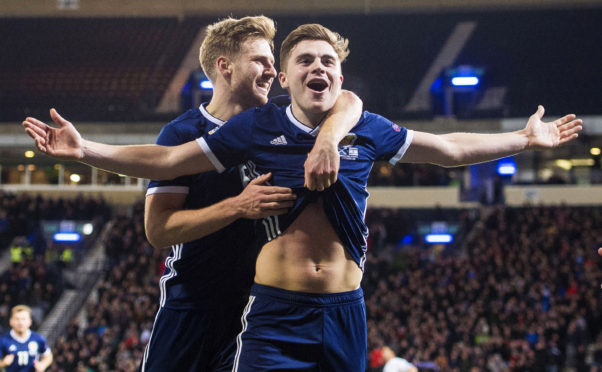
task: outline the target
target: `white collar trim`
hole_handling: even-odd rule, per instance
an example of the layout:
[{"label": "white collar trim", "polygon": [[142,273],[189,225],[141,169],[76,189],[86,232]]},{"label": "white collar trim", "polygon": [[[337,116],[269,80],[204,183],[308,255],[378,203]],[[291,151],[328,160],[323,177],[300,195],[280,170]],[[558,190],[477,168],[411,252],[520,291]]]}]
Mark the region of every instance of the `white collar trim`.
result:
[{"label": "white collar trim", "polygon": [[10,333],[11,337],[21,343],[25,343],[31,336],[31,330],[28,330],[25,335],[24,337],[19,337],[14,330],[11,329]]},{"label": "white collar trim", "polygon": [[199,106],[199,109],[201,113],[206,119],[215,124],[219,126],[223,125],[224,123],[225,122],[213,116],[207,111],[205,107],[207,104],[208,103],[204,103]]},{"label": "white collar trim", "polygon": [[292,112],[292,105],[289,105],[286,110],[287,117],[288,117],[291,122],[301,130],[315,137],[317,136],[320,130],[321,126],[321,125],[316,126],[318,127],[312,128],[310,127],[296,119]]}]

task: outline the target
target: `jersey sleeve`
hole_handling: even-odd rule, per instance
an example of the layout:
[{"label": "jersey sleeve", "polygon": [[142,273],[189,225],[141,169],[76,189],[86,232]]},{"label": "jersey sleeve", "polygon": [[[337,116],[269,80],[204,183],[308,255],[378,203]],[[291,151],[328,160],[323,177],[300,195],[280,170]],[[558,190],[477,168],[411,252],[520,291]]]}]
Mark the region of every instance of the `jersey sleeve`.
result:
[{"label": "jersey sleeve", "polygon": [[7,345],[6,338],[4,335],[0,335],[0,358],[2,358],[8,354],[8,350]]},{"label": "jersey sleeve", "polygon": [[[158,193],[169,193],[188,194],[192,180],[192,176],[183,176],[175,179],[159,181],[155,180],[151,180],[148,186],[146,195]],[[166,146],[176,146],[188,142],[180,136],[175,126],[169,125],[165,125],[162,129],[156,141],[156,144]]]},{"label": "jersey sleeve", "polygon": [[45,337],[43,335],[36,333],[37,339],[37,341],[39,345],[39,351],[40,355],[46,355],[51,353],[51,350],[47,342]]},{"label": "jersey sleeve", "polygon": [[252,144],[253,136],[252,130],[254,121],[254,108],[233,117],[217,130],[198,139],[197,142],[205,154],[220,174],[229,168],[240,164],[245,161]]},{"label": "jersey sleeve", "polygon": [[414,132],[398,125],[381,116],[372,114],[372,119],[371,132],[373,136],[373,140],[377,151],[377,160],[385,160],[394,165],[398,163],[409,147],[412,141]]}]

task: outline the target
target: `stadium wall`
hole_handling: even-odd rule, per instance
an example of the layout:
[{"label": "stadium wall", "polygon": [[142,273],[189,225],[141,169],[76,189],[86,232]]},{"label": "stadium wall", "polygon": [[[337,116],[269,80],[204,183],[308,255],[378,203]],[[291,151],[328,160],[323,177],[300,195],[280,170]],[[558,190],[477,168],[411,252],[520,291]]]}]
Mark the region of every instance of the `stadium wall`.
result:
[{"label": "stadium wall", "polygon": [[[431,208],[435,207],[450,208],[463,208],[479,206],[478,202],[461,202],[459,187],[372,187],[368,189],[370,193],[368,205],[374,208]],[[510,206],[518,206],[526,204],[549,205],[558,205],[563,204],[575,206],[596,205],[602,205],[602,186],[573,185],[518,186],[505,186],[504,192],[506,204]],[[90,197],[101,196],[109,203],[115,205],[125,205],[132,204],[144,198],[145,190],[141,185],[135,185],[95,186],[91,185],[73,186],[41,185],[3,185],[0,189],[6,192],[18,193],[22,192],[52,198],[74,198],[78,195],[82,194]]]}]

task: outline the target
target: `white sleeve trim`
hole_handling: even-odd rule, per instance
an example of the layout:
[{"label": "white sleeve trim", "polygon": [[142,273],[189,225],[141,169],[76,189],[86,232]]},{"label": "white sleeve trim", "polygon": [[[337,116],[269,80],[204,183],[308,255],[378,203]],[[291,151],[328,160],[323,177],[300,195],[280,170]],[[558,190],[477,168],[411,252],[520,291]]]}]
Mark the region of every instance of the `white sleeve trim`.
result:
[{"label": "white sleeve trim", "polygon": [[226,170],[225,168],[217,158],[210,148],[206,142],[204,138],[201,137],[196,139],[197,144],[198,143],[202,150],[210,161],[214,166],[215,167],[217,172],[220,173],[224,172]]},{"label": "white sleeve trim", "polygon": [[389,161],[391,164],[396,165],[400,160],[403,156],[409,147],[413,139],[414,130],[407,130],[405,143],[403,145],[396,154],[396,155],[392,157]]},{"label": "white sleeve trim", "polygon": [[152,187],[147,189],[146,196],[148,196],[152,194],[164,193],[183,194],[188,194],[189,192],[189,187],[187,186],[159,186],[155,187]]}]

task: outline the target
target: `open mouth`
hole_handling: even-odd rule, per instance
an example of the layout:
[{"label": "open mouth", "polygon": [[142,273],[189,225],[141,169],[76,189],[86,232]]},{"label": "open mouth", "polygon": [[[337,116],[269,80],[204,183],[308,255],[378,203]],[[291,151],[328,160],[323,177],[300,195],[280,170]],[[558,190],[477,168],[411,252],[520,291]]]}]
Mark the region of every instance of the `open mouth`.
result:
[{"label": "open mouth", "polygon": [[314,91],[321,92],[327,89],[328,85],[327,82],[326,82],[322,80],[312,80],[307,84],[308,88],[309,88]]},{"label": "open mouth", "polygon": [[268,90],[270,86],[270,83],[268,82],[258,82],[257,85],[258,87],[263,89]]}]

